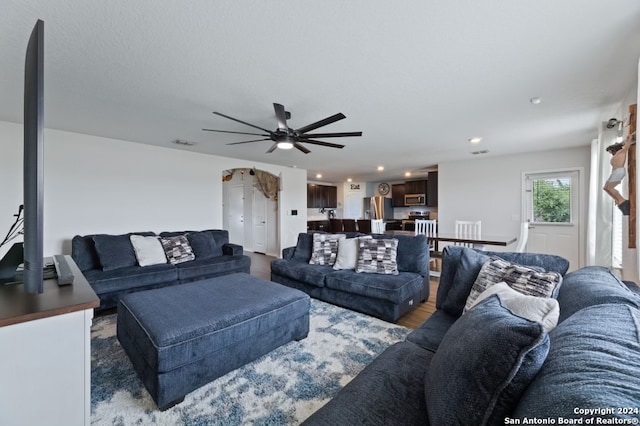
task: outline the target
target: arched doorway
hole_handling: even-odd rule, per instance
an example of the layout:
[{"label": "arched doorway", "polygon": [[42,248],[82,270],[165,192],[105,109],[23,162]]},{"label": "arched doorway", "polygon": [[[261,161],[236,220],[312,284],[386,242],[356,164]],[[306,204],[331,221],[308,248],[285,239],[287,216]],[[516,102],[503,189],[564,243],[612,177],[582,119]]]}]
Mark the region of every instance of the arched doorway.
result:
[{"label": "arched doorway", "polygon": [[223,171],[222,175],[223,187],[223,227],[229,231],[229,238],[230,242],[242,245],[246,250],[274,256],[278,256],[280,248],[279,246],[278,197],[279,177],[266,171],[249,168],[236,168]]}]

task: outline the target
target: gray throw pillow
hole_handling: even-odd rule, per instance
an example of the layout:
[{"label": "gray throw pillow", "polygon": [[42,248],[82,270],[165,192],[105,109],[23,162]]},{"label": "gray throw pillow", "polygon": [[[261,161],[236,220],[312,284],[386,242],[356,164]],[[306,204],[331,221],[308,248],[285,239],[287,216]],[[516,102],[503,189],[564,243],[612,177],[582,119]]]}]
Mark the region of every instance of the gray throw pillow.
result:
[{"label": "gray throw pillow", "polygon": [[167,238],[161,238],[161,242],[168,260],[173,265],[194,260],[195,256],[191,247],[185,235],[178,236]]},{"label": "gray throw pillow", "polygon": [[513,264],[501,258],[492,256],[482,267],[472,287],[464,308],[464,313],[471,307],[480,294],[492,286],[500,282],[505,282],[513,289],[523,294],[540,297],[552,297],[556,288],[562,283],[562,276],[556,272],[549,272],[539,271],[540,268],[535,268],[522,265]]},{"label": "gray throw pillow", "polygon": [[430,425],[491,425],[504,424],[504,420],[515,408],[522,394],[541,368],[549,351],[549,337],[541,324],[516,316],[503,306],[498,296],[494,295],[479,304],[455,322],[446,333],[432,360],[425,378],[425,394]]},{"label": "gray throw pillow", "polygon": [[338,251],[338,240],[346,238],[346,234],[325,234],[315,233],[313,236],[313,247],[311,259],[309,260],[309,264],[332,266],[334,265]]},{"label": "gray throw pillow", "polygon": [[358,259],[356,268],[356,272],[386,274],[391,275],[395,275],[399,274],[396,260],[397,256],[398,239],[359,239],[359,246]]},{"label": "gray throw pillow", "polygon": [[167,259],[162,244],[161,244],[158,236],[152,236],[130,235],[130,240],[134,250],[138,263],[141,267],[159,264],[167,264]]}]

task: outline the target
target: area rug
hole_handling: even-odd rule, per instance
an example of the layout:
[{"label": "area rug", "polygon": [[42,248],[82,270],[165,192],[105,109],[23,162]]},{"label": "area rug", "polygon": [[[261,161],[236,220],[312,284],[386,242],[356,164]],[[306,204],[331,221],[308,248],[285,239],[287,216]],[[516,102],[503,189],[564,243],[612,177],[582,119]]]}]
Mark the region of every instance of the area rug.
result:
[{"label": "area rug", "polygon": [[159,411],[133,369],[132,365],[115,337],[116,325],[116,314],[95,318],[93,322],[91,348],[92,361],[91,382],[91,419],[93,425],[246,425],[297,425],[326,403],[389,345],[404,339],[410,330],[387,322],[312,299],[310,314],[310,332],[307,338],[299,342],[291,342],[248,364],[188,394],[183,402],[163,412]]}]

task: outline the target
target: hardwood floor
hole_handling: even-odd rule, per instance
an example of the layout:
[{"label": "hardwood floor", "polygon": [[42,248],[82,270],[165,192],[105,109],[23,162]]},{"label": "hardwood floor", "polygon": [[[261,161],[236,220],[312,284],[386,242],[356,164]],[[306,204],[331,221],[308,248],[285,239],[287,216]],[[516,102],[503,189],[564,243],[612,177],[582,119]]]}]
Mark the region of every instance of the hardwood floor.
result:
[{"label": "hardwood floor", "polygon": [[[396,324],[414,329],[421,325],[436,309],[435,304],[436,295],[438,283],[437,279],[431,279],[430,296],[428,301],[421,304],[398,320]],[[243,253],[251,258],[251,275],[264,279],[270,280],[270,263],[275,257],[262,254],[246,251]]]}]

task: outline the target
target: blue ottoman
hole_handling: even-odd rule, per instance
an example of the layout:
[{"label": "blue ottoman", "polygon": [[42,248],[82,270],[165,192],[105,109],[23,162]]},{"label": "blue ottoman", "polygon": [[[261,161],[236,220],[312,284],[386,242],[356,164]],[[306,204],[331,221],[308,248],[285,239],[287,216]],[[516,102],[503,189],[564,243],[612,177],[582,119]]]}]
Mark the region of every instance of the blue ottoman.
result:
[{"label": "blue ottoman", "polygon": [[303,292],[242,273],[238,273],[175,286],[128,294],[119,301],[117,317],[117,337],[142,381],[161,411],[183,401],[186,394],[290,341],[303,339],[308,335],[310,298]]}]

